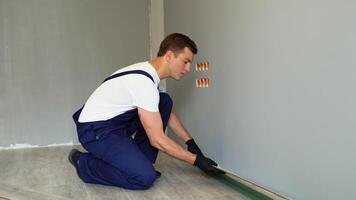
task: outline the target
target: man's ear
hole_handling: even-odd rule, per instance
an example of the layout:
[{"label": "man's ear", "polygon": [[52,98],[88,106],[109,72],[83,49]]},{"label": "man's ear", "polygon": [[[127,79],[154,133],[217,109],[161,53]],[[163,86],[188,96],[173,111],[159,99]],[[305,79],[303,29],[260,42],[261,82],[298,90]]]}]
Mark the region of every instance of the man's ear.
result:
[{"label": "man's ear", "polygon": [[174,52],[170,50],[168,50],[164,55],[165,60],[169,63],[173,57],[174,56]]}]

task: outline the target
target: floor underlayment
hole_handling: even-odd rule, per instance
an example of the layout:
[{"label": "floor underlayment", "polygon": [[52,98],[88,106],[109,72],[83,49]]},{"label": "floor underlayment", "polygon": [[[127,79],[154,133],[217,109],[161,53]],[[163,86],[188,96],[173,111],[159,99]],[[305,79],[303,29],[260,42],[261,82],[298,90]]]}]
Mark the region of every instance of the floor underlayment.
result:
[{"label": "floor underlayment", "polygon": [[208,200],[232,200],[265,199],[265,198],[242,186],[227,177],[214,178],[206,175],[199,169],[184,162],[179,161],[172,158],[163,153],[159,153],[158,159],[155,166],[162,174],[160,178],[156,180],[154,184],[149,190],[141,191],[133,191],[120,188],[114,187],[83,183],[77,176],[75,170],[67,160],[68,153],[73,146],[61,146],[57,147],[50,147],[12,150],[0,150],[0,200],[8,199],[15,200],[52,200],[76,199],[96,200],[109,199],[132,200],[191,200],[201,199]]}]

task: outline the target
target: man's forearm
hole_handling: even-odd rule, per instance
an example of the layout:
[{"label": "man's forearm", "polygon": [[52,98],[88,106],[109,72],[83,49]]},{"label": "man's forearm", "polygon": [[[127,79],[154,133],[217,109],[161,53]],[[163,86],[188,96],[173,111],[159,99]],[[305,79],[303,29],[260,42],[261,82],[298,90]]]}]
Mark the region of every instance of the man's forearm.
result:
[{"label": "man's forearm", "polygon": [[174,112],[171,112],[170,118],[168,124],[168,125],[172,130],[175,134],[184,140],[184,142],[189,141],[187,140],[192,139],[191,135],[189,133],[183,125],[179,118],[178,117]]},{"label": "man's forearm", "polygon": [[186,161],[187,162],[191,164],[193,164],[196,159],[196,155],[182,148],[181,146],[165,135],[163,135],[163,136],[156,140],[155,144],[154,146],[160,150],[180,160]]}]

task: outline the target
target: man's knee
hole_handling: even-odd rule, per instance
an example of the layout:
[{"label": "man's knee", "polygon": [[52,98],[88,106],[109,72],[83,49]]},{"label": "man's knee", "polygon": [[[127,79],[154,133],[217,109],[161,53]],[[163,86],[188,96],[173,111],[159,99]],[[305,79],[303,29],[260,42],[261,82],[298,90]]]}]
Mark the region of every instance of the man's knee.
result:
[{"label": "man's knee", "polygon": [[160,100],[159,104],[160,110],[163,109],[167,110],[166,109],[172,110],[171,109],[173,105],[173,102],[171,98],[168,93],[160,92]]},{"label": "man's knee", "polygon": [[155,171],[156,170],[151,170],[149,171],[148,171],[144,173],[143,173],[137,177],[136,181],[138,181],[140,186],[143,187],[140,189],[146,189],[150,188],[153,184],[157,177],[157,175]]},{"label": "man's knee", "polygon": [[138,190],[145,190],[150,188],[153,184],[157,177],[155,170],[151,170],[143,172],[132,174],[125,178],[124,179],[126,180],[123,180],[123,172],[119,170],[114,170],[110,177],[111,181],[109,182],[114,186],[122,187],[127,189]]}]

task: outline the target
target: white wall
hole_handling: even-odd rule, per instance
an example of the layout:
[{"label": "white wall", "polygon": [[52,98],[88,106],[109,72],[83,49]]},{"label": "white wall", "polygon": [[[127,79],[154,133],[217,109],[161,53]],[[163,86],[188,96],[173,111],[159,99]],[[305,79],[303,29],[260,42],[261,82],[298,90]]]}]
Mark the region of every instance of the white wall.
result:
[{"label": "white wall", "polygon": [[[356,92],[355,88],[356,82],[356,36],[356,1],[316,0],[307,1],[259,0],[224,0],[220,1],[208,0],[165,0],[165,35],[174,32],[182,32],[187,34],[197,42],[200,51],[194,61],[209,61],[212,69],[205,73],[192,72],[180,82],[168,81],[167,86],[174,99],[174,109],[181,115],[182,119],[207,155],[218,161],[222,166],[258,183],[295,199],[311,200],[342,199],[356,199],[354,188],[356,184]],[[208,75],[212,81],[209,89],[195,89],[195,79]]]},{"label": "white wall", "polygon": [[150,58],[149,43],[149,34],[148,1],[136,0],[87,0],[83,1],[71,0],[0,0],[0,147],[8,147],[13,144],[25,143],[31,145],[43,145],[73,142],[77,141],[74,124],[71,118],[72,113],[82,105],[97,86],[109,75],[120,68],[133,63],[146,60]]}]

